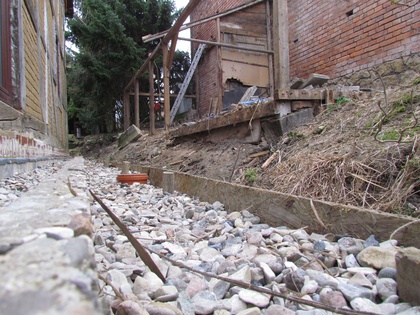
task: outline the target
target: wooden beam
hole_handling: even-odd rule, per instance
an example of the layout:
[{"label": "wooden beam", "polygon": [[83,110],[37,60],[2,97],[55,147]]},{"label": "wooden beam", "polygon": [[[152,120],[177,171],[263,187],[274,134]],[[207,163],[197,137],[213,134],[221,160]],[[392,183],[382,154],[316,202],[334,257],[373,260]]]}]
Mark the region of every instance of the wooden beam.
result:
[{"label": "wooden beam", "polygon": [[139,106],[139,81],[140,80],[136,79],[135,84],[134,106],[135,106],[134,111],[135,120],[134,122],[135,126],[139,128],[140,127],[140,123]]},{"label": "wooden beam", "polygon": [[[272,37],[273,39],[272,32],[272,21],[271,6],[270,1],[266,1],[266,10],[267,32],[267,48],[268,50],[272,50]],[[269,53],[268,57],[269,77],[269,94],[273,99],[275,90],[274,85],[274,72],[273,55]]]},{"label": "wooden beam", "polygon": [[151,136],[155,134],[155,121],[154,100],[154,67],[153,62],[149,62],[149,106],[150,134]]},{"label": "wooden beam", "polygon": [[[150,95],[150,93],[148,92],[139,92],[139,96],[142,97],[149,97]],[[196,98],[196,95],[185,95],[184,98]],[[169,98],[175,98],[179,95],[177,94],[170,94]],[[134,92],[131,92],[127,94],[129,95],[132,96],[134,95]],[[155,97],[159,97],[160,95],[157,93],[154,94]]]},{"label": "wooden beam", "polygon": [[[228,10],[224,12],[207,17],[184,25],[180,28],[180,31],[182,31],[202,24],[231,14],[247,8],[267,0],[258,0],[253,2],[239,6],[235,8]],[[164,37],[168,32],[169,31],[166,31],[162,32],[151,35],[150,34],[142,37],[143,42],[145,43]]]},{"label": "wooden beam", "polygon": [[201,0],[190,0],[186,7],[184,9],[181,13],[179,17],[175,22],[173,26],[169,30],[164,37],[162,41],[162,44],[168,44],[169,42],[174,36],[175,35],[179,33],[181,27],[190,14],[194,11],[195,7],[199,4]]},{"label": "wooden beam", "polygon": [[178,38],[178,34],[176,34],[173,39],[171,43],[169,54],[167,58],[168,58],[167,65],[168,63],[168,69],[171,69],[173,62],[175,53],[176,45]]},{"label": "wooden beam", "polygon": [[288,27],[288,7],[287,0],[273,0],[273,35],[274,53],[275,89],[283,89],[288,88],[290,78],[289,59],[289,50]]},{"label": "wooden beam", "polygon": [[169,78],[170,74],[170,69],[168,52],[168,48],[167,44],[162,46],[163,52],[163,69],[164,91],[164,111],[165,129],[169,131],[170,123],[170,82]]},{"label": "wooden beam", "polygon": [[124,130],[126,130],[129,128],[130,124],[130,97],[128,92],[126,91],[125,90],[123,97],[124,115]]},{"label": "wooden beam", "polygon": [[[222,58],[222,50],[221,46],[217,46],[217,80],[218,98],[218,102],[217,106],[218,108],[217,112],[220,113],[223,109],[223,90],[224,92],[223,83],[223,79]],[[221,42],[220,22],[220,18],[216,18],[216,38],[217,42]]]},{"label": "wooden beam", "polygon": [[221,43],[222,42],[217,42],[202,40],[195,39],[191,38],[186,38],[180,37],[177,39],[182,40],[189,41],[198,43],[202,43],[210,45],[218,46],[228,48],[240,50],[270,54],[274,54],[274,51],[249,47],[240,46],[236,45]]},{"label": "wooden beam", "polygon": [[160,52],[161,46],[164,44],[168,44],[171,39],[178,33],[180,28],[184,22],[199,3],[201,0],[191,0],[182,12],[177,20],[170,30],[166,33],[162,41],[156,47],[152,53],[150,54],[145,62],[140,68],[125,88],[125,91],[128,91],[134,83],[137,78],[144,74],[148,67],[149,63],[152,63],[153,60],[155,60]]}]

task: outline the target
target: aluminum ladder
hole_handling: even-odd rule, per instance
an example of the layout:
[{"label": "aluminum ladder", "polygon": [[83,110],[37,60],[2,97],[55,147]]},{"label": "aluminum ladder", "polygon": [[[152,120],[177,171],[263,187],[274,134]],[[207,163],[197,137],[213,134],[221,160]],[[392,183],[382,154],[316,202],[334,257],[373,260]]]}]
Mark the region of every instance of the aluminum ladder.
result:
[{"label": "aluminum ladder", "polygon": [[200,44],[194,56],[193,60],[182,85],[176,99],[172,108],[170,112],[170,123],[172,123],[177,112],[185,95],[187,89],[200,59],[204,49],[206,46],[206,44]]}]

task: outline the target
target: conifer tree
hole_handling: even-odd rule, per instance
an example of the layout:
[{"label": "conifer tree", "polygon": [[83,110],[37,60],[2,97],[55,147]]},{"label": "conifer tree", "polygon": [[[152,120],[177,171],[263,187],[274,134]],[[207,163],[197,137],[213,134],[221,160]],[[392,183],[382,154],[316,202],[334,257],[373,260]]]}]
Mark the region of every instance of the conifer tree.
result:
[{"label": "conifer tree", "polygon": [[68,29],[67,38],[76,48],[70,53],[68,62],[69,66],[68,77],[69,114],[79,119],[84,129],[89,132],[109,132],[114,131],[116,117],[121,116],[120,109],[122,102],[123,89],[137,70],[145,61],[149,52],[153,50],[157,43],[144,44],[141,39],[144,35],[157,33],[170,28],[178,13],[172,0],[76,0],[75,5],[75,15],[73,19],[68,20]]}]

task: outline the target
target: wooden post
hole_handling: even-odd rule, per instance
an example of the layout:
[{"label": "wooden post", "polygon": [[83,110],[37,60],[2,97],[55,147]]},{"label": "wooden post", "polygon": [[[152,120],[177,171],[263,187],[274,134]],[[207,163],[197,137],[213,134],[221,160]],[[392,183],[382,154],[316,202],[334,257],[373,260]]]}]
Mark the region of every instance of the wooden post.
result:
[{"label": "wooden post", "polygon": [[288,26],[288,9],[287,0],[273,0],[273,33],[274,55],[275,89],[288,88],[289,82],[290,73],[289,66],[289,49]]},{"label": "wooden post", "polygon": [[135,126],[139,128],[140,126],[139,106],[139,81],[137,78],[135,81],[135,85],[134,106],[135,106],[134,110],[135,120],[134,122]]},{"label": "wooden post", "polygon": [[[272,42],[273,37],[272,32],[272,22],[271,5],[270,1],[266,1],[266,10],[267,32],[267,50],[272,50],[273,43]],[[269,96],[273,98],[274,96],[274,74],[273,55],[268,53],[269,78]]]},{"label": "wooden post", "polygon": [[163,172],[162,182],[162,186],[163,192],[171,193],[171,195],[174,191],[174,173],[172,172]]},{"label": "wooden post", "polygon": [[164,111],[165,129],[169,131],[170,125],[170,84],[169,79],[170,73],[168,55],[168,45],[166,44],[162,46],[163,52],[163,65],[164,97]]},{"label": "wooden post", "polygon": [[129,128],[130,124],[130,99],[129,92],[125,90],[123,98],[124,112],[124,130],[126,130]]},{"label": "wooden post", "polygon": [[[276,91],[289,88],[290,75],[289,64],[289,51],[288,28],[288,9],[287,0],[273,0],[273,32],[274,66],[274,86]],[[291,102],[276,102],[278,109],[279,116],[281,117],[291,113]]]},{"label": "wooden post", "polygon": [[[224,91],[223,86],[223,79],[222,58],[222,47],[218,46],[217,49],[218,69],[217,68],[218,75],[217,73],[218,78],[217,82],[218,92],[218,97],[217,110],[216,112],[217,114],[223,111],[223,92]],[[216,33],[217,42],[221,42],[220,18],[217,18],[216,21],[217,35]]]},{"label": "wooden post", "polygon": [[149,63],[149,110],[150,130],[150,135],[154,135],[155,133],[155,121],[154,100],[154,73],[153,60],[150,60]]},{"label": "wooden post", "polygon": [[122,165],[121,175],[122,174],[128,174],[130,169],[130,162],[126,161],[124,161]]}]

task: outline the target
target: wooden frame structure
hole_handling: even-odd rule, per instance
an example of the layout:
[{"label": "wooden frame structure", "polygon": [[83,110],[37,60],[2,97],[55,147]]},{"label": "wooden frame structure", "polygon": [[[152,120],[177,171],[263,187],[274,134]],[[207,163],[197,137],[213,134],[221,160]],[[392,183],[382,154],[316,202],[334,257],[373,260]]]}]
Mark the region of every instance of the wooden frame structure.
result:
[{"label": "wooden frame structure", "polygon": [[[287,5],[287,0],[256,0],[223,12],[183,25],[184,21],[194,10],[201,0],[190,0],[173,27],[167,31],[143,37],[144,42],[161,39],[158,45],[134,76],[124,90],[124,130],[130,126],[130,95],[134,95],[134,124],[139,128],[139,83],[138,79],[148,71],[150,86],[149,97],[151,101],[154,97],[153,78],[153,63],[162,50],[163,56],[164,113],[165,121],[165,127],[168,131],[170,124],[170,105],[169,76],[177,40],[186,40],[196,43],[203,43],[217,47],[218,68],[217,81],[217,96],[218,102],[217,106],[220,111],[223,94],[223,82],[229,74],[224,75],[226,69],[238,59],[252,58],[250,62],[245,61],[242,63],[256,69],[267,68],[258,74],[267,81],[271,96],[277,95],[276,91],[286,88],[289,83],[289,73]],[[265,11],[266,24],[263,28],[265,33],[262,44],[254,44],[246,40],[246,36],[242,33],[237,33],[232,25],[237,22],[238,12],[253,7],[261,3]],[[178,33],[183,30],[203,24],[210,21],[216,21],[217,37],[215,41],[211,41],[194,38],[178,38]],[[155,128],[153,102],[150,102],[150,135],[155,134]],[[282,102],[279,107],[286,106],[285,110],[279,112],[290,113],[290,102]],[[260,34],[256,34],[250,27],[249,32],[250,36],[254,36],[255,42]],[[232,34],[236,39],[229,42],[228,35],[222,34]],[[242,52],[249,52],[248,57],[239,57]],[[257,56],[264,56],[265,61],[261,62],[262,58]],[[274,19],[271,24],[271,15]],[[241,40],[236,41],[240,36]]]}]

